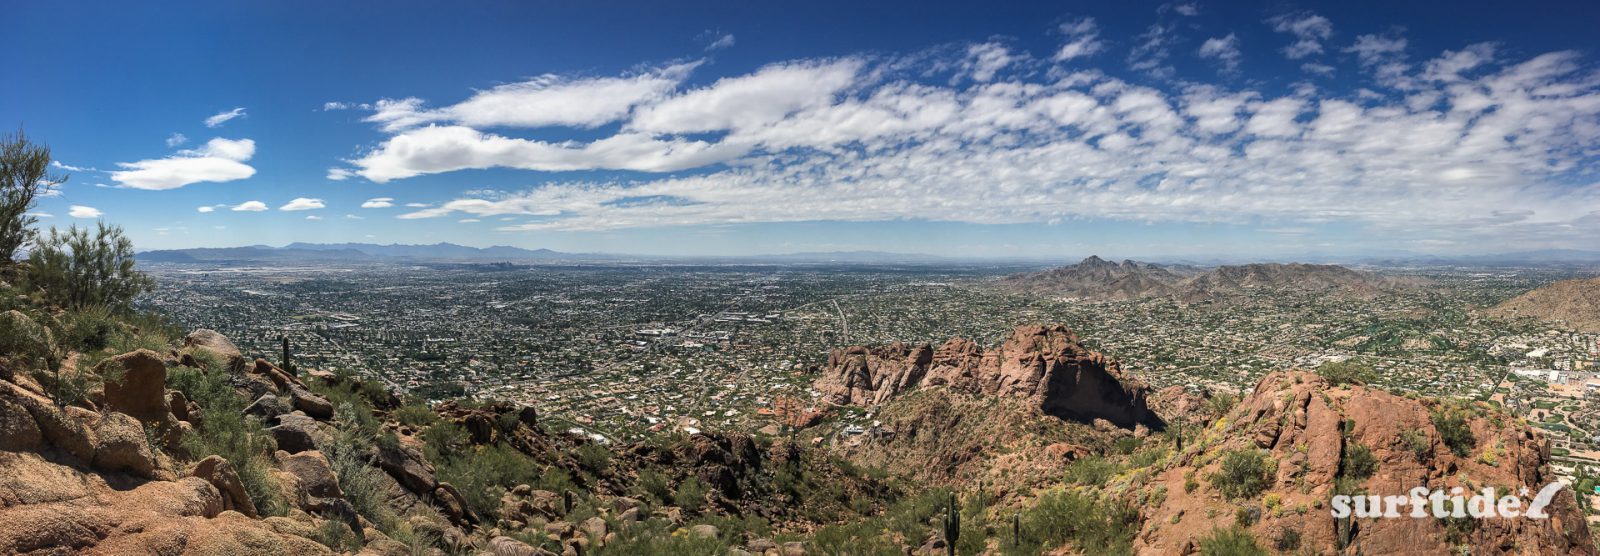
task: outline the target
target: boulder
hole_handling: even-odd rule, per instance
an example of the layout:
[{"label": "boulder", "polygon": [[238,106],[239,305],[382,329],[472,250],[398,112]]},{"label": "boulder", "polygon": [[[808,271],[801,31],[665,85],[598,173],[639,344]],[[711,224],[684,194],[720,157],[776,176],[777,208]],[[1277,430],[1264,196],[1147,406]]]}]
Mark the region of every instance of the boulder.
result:
[{"label": "boulder", "polygon": [[231,366],[243,360],[242,353],[230,340],[221,334],[209,329],[197,329],[185,337],[184,342],[185,346],[209,352],[222,359],[224,363]]},{"label": "boulder", "polygon": [[399,444],[379,445],[376,461],[378,466],[393,477],[402,485],[413,492],[422,493],[430,493],[438,484],[433,474],[433,470],[421,453],[414,448]]},{"label": "boulder", "polygon": [[547,553],[523,542],[510,537],[502,536],[497,536],[490,540],[488,550],[489,554],[496,556],[539,556],[542,552]]},{"label": "boulder", "polygon": [[105,407],[109,410],[127,414],[148,425],[159,425],[168,422],[170,411],[165,388],[167,366],[155,352],[143,349],[113,357],[98,366],[102,376],[108,377],[104,386]]},{"label": "boulder", "polygon": [[105,415],[100,421],[94,431],[97,441],[93,463],[95,467],[110,471],[127,471],[145,478],[154,478],[156,466],[154,454],[150,448],[144,428],[138,420],[124,413],[114,412]]},{"label": "boulder", "polygon": [[44,435],[38,424],[27,409],[20,403],[0,397],[0,450],[13,451],[36,451],[43,445]]},{"label": "boulder", "polygon": [[342,498],[343,494],[336,475],[326,457],[319,451],[311,450],[282,456],[279,461],[285,471],[295,476],[298,481],[300,490],[306,494],[308,498]]},{"label": "boulder", "polygon": [[267,423],[276,423],[280,416],[290,413],[293,409],[289,404],[273,393],[264,393],[243,410],[244,414],[257,416]]},{"label": "boulder", "polygon": [[690,534],[696,536],[714,539],[719,537],[720,532],[718,528],[710,524],[699,524],[690,528]]},{"label": "boulder", "polygon": [[585,519],[580,526],[581,530],[596,540],[604,538],[608,532],[608,526],[605,520],[598,516]]},{"label": "boulder", "polygon": [[476,521],[474,517],[468,509],[466,502],[458,490],[451,483],[439,482],[433,492],[436,502],[444,513],[453,523],[464,524]]},{"label": "boulder", "polygon": [[58,408],[41,400],[25,400],[23,402],[38,425],[46,440],[52,445],[85,463],[92,461],[95,453],[95,440],[92,428],[85,423],[98,420],[98,414],[85,409],[76,407]]},{"label": "boulder", "polygon": [[313,393],[298,385],[291,385],[289,389],[294,408],[299,409],[311,417],[320,420],[327,420],[332,418],[334,414],[334,405],[323,397]]},{"label": "boulder", "polygon": [[239,512],[244,515],[253,518],[258,516],[255,506],[233,466],[221,456],[211,454],[196,465],[191,475],[205,480],[217,489],[221,495],[223,509]]},{"label": "boulder", "polygon": [[276,388],[278,392],[289,392],[291,385],[299,385],[298,381],[285,372],[269,362],[263,359],[256,359],[250,373],[266,378],[271,381]]},{"label": "boulder", "polygon": [[193,418],[190,414],[189,410],[191,405],[185,394],[181,391],[177,390],[173,390],[167,393],[167,403],[169,412],[176,418],[181,421],[189,422]]},{"label": "boulder", "polygon": [[293,454],[301,452],[317,450],[320,444],[327,441],[327,436],[313,419],[303,415],[289,414],[279,417],[279,424],[268,429],[273,436],[279,449]]}]

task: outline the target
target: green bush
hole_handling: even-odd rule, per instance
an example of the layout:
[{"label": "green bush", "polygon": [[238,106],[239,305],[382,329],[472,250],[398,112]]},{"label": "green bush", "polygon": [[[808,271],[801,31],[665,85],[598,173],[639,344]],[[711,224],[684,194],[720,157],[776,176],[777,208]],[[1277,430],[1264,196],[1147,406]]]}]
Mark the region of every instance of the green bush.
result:
[{"label": "green bush", "polygon": [[1068,466],[1065,473],[1064,481],[1068,484],[1091,486],[1101,486],[1120,471],[1120,466],[1104,457],[1096,455],[1091,455],[1071,462]]},{"label": "green bush", "polygon": [[433,425],[438,421],[438,415],[428,406],[420,401],[412,401],[395,410],[392,415],[400,424],[420,429]]},{"label": "green bush", "polygon": [[[636,490],[662,504],[671,502],[672,491],[669,479],[661,473],[652,469],[641,469],[635,484]],[[783,470],[779,469],[780,477]]]},{"label": "green bush", "polygon": [[1137,530],[1139,511],[1134,505],[1115,498],[1099,498],[1090,494],[1071,491],[1053,490],[1039,497],[1036,504],[1024,511],[1020,519],[1022,532],[1021,538],[1002,548],[1005,554],[1038,554],[1070,542],[1077,549],[1087,554],[1131,554],[1132,540]]},{"label": "green bush", "polygon": [[672,496],[674,504],[691,513],[697,513],[704,508],[707,495],[710,491],[709,487],[696,476],[692,475],[679,483]]},{"label": "green bush", "polygon": [[1377,375],[1371,363],[1359,360],[1349,359],[1350,360],[1326,362],[1319,366],[1316,372],[1333,386],[1337,386],[1349,384],[1364,385],[1373,382]]},{"label": "green bush", "polygon": [[1444,444],[1455,454],[1459,457],[1464,457],[1473,451],[1476,445],[1476,439],[1471,430],[1468,414],[1464,409],[1457,407],[1440,407],[1433,410],[1431,414],[1431,421],[1438,432]]},{"label": "green bush", "polygon": [[1235,527],[1227,529],[1214,528],[1208,536],[1199,541],[1199,553],[1204,556],[1265,556],[1269,553],[1259,546],[1253,536],[1247,531],[1240,528]]},{"label": "green bush", "polygon": [[1378,463],[1371,450],[1362,444],[1350,443],[1346,447],[1340,467],[1340,475],[1359,480],[1363,480],[1373,475],[1377,469]]},{"label": "green bush", "polygon": [[574,454],[579,464],[584,468],[597,474],[602,473],[608,469],[610,463],[611,453],[606,447],[594,442],[589,442],[577,447]]},{"label": "green bush", "polygon": [[194,434],[184,435],[183,446],[186,452],[197,459],[213,454],[220,455],[232,464],[260,513],[267,516],[286,515],[288,509],[272,471],[268,457],[277,447],[258,419],[242,414],[247,401],[234,390],[230,374],[217,363],[212,363],[204,370],[185,367],[170,368],[167,379],[168,387],[185,393],[186,397],[202,408],[205,417]]},{"label": "green bush", "polygon": [[1277,467],[1264,451],[1248,449],[1230,451],[1224,454],[1219,470],[1211,476],[1212,485],[1230,499],[1243,499],[1252,498],[1266,490],[1272,481]]},{"label": "green bush", "polygon": [[118,312],[128,312],[135,297],[151,289],[155,283],[147,276],[136,270],[132,243],[124,236],[120,227],[106,225],[98,222],[96,232],[72,226],[64,233],[52,228],[47,235],[40,235],[30,252],[23,281],[28,289],[40,291],[46,300],[61,307],[76,308],[103,306]]}]

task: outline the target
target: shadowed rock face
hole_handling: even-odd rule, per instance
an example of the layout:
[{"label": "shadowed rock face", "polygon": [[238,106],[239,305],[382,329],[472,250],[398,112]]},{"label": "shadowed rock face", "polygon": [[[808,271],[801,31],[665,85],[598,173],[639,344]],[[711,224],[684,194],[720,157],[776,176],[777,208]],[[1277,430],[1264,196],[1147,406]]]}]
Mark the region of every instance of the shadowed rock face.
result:
[{"label": "shadowed rock face", "polygon": [[993,349],[985,349],[967,339],[955,338],[936,348],[926,344],[913,346],[901,343],[877,346],[854,346],[833,351],[815,386],[830,403],[875,406],[900,393],[923,386],[946,386],[976,394],[1015,397],[1028,400],[1043,412],[1065,419],[1088,423],[1101,418],[1126,429],[1141,425],[1160,429],[1162,422],[1146,405],[1147,385],[1122,375],[1114,362],[1082,347],[1076,335],[1062,325],[1025,325],[1015,329],[1009,339]]}]

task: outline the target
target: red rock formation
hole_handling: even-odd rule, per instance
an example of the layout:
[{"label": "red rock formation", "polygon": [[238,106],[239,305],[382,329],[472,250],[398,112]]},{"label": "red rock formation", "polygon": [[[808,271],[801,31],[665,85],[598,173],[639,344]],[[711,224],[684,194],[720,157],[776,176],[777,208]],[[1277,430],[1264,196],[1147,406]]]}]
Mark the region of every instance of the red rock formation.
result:
[{"label": "red rock formation", "polygon": [[1101,418],[1128,429],[1140,424],[1159,428],[1161,422],[1146,406],[1147,385],[1121,375],[1116,363],[1082,347],[1076,335],[1060,324],[1046,326],[1030,325],[1015,328],[1011,337],[996,348],[986,350],[967,339],[955,338],[936,348],[926,344],[910,346],[900,342],[883,346],[853,346],[833,351],[815,386],[833,404],[877,405],[904,391],[925,386],[945,386],[977,394],[1014,397],[1028,400],[1048,414],[1085,423]]},{"label": "red rock formation", "polygon": [[[1414,487],[1448,491],[1462,486],[1468,496],[1486,486],[1496,486],[1498,496],[1525,486],[1534,493],[1555,479],[1548,470],[1549,444],[1543,434],[1486,405],[1409,398],[1362,386],[1333,387],[1316,374],[1290,371],[1269,374],[1235,408],[1200,435],[1200,439],[1153,472],[1149,488],[1162,494],[1144,510],[1144,529],[1134,540],[1137,553],[1185,554],[1216,528],[1234,526],[1238,510],[1254,508],[1261,517],[1245,527],[1266,546],[1292,530],[1300,545],[1322,553],[1343,545],[1345,554],[1447,554],[1464,545],[1474,554],[1594,554],[1594,548],[1570,488],[1560,493],[1548,510],[1550,519],[1498,518],[1476,520],[1452,530],[1446,521],[1430,518],[1355,519],[1346,539],[1329,511],[1336,483],[1343,482],[1347,488],[1373,495],[1404,495]],[[1227,453],[1240,450],[1259,451],[1276,463],[1263,492],[1247,498],[1229,499],[1218,491],[1212,478]],[[1451,450],[1431,416],[1458,403],[1452,410],[1463,416],[1475,442],[1464,457]],[[1341,461],[1359,445],[1371,453],[1374,468],[1365,479],[1341,469]]]}]

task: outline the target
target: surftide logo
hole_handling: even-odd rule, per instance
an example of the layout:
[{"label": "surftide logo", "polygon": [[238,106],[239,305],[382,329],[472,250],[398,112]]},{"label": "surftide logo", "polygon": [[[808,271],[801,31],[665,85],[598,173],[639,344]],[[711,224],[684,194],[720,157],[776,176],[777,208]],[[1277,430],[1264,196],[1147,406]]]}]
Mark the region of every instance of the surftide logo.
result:
[{"label": "surftide logo", "polygon": [[1507,493],[1497,498],[1495,488],[1487,487],[1469,497],[1463,487],[1454,487],[1448,491],[1417,487],[1412,489],[1405,495],[1337,495],[1331,498],[1331,515],[1335,518],[1430,518],[1517,518],[1546,519],[1550,516],[1544,511],[1565,485],[1557,482],[1546,485],[1530,501],[1524,502],[1531,490],[1524,486],[1517,494]]}]

